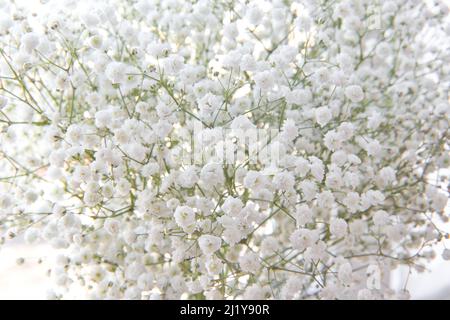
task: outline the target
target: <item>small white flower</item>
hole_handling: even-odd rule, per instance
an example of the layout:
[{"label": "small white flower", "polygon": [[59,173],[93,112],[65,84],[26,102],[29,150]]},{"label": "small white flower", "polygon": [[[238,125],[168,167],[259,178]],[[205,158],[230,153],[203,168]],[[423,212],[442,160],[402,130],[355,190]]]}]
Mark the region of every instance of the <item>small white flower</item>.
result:
[{"label": "small white flower", "polygon": [[332,234],[338,238],[345,237],[343,236],[347,235],[347,228],[348,226],[345,220],[340,218],[335,218],[331,220],[330,226],[330,230],[331,234]]},{"label": "small white flower", "polygon": [[126,74],[127,66],[126,64],[121,62],[113,61],[107,65],[105,72],[106,77],[114,84],[119,84],[124,82],[126,78]]},{"label": "small white flower", "polygon": [[242,202],[239,198],[229,197],[223,202],[222,209],[227,215],[233,216],[237,216],[241,211],[243,207],[244,206]]},{"label": "small white flower", "polygon": [[327,209],[331,209],[335,202],[335,199],[333,193],[330,191],[327,190],[322,192],[317,195],[317,203],[320,208]]},{"label": "small white flower", "polygon": [[362,101],[364,98],[364,93],[361,87],[357,85],[350,85],[345,88],[345,96],[350,100],[353,102],[357,103]]},{"label": "small white flower", "polygon": [[193,225],[195,222],[195,214],[191,207],[185,206],[180,206],[175,210],[174,217],[176,222],[180,227],[184,228]]},{"label": "small white flower", "polygon": [[329,122],[332,118],[332,114],[329,108],[325,106],[324,106],[316,109],[315,110],[315,118],[317,123],[322,127],[329,123]]},{"label": "small white flower", "polygon": [[358,211],[360,207],[360,197],[358,193],[354,192],[349,192],[343,200],[343,204],[347,207],[350,213],[354,213]]},{"label": "small white flower", "polygon": [[257,73],[254,77],[255,82],[258,87],[262,91],[263,95],[264,93],[272,88],[275,82],[274,81],[274,77],[273,72],[269,71],[262,71],[264,72]]},{"label": "small white flower", "polygon": [[386,225],[389,221],[389,215],[386,211],[380,210],[379,210],[374,213],[372,218],[375,225],[375,226],[380,227]]},{"label": "small white flower", "polygon": [[109,218],[105,220],[104,227],[107,232],[112,235],[116,235],[119,233],[120,229],[120,223],[117,219],[111,218]]},{"label": "small white flower", "polygon": [[295,216],[297,224],[297,227],[302,226],[313,221],[313,213],[311,209],[306,204],[302,204],[297,207]]},{"label": "small white flower", "polygon": [[298,249],[296,250],[302,251],[316,243],[319,239],[319,237],[318,233],[314,230],[304,229],[299,229],[295,231],[294,231],[289,238],[293,248]]},{"label": "small white flower", "polygon": [[222,241],[219,237],[214,236],[210,235],[203,235],[198,239],[198,243],[200,248],[205,255],[210,255],[220,249]]},{"label": "small white flower", "polygon": [[253,273],[255,274],[259,268],[260,261],[258,256],[256,253],[250,252],[245,252],[239,259],[239,264],[241,268],[244,272]]}]

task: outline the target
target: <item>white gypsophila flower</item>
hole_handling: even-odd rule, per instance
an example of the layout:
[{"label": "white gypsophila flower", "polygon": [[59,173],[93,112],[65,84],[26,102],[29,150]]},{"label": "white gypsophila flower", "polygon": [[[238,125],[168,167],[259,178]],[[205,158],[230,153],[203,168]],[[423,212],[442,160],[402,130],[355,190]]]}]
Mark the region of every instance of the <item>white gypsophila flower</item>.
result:
[{"label": "white gypsophila flower", "polygon": [[361,102],[364,98],[364,93],[361,87],[357,85],[350,85],[345,88],[345,96],[353,102],[358,103],[356,102]]},{"label": "white gypsophila flower", "polygon": [[248,252],[239,258],[239,264],[242,269],[243,270],[247,272],[255,274],[257,272],[260,262],[259,258],[257,254],[252,252]]},{"label": "white gypsophila flower", "polygon": [[313,213],[311,209],[305,204],[301,204],[303,205],[299,205],[296,210],[296,215],[295,215],[297,226],[304,226],[304,225],[313,221]]},{"label": "white gypsophila flower", "polygon": [[220,249],[221,245],[221,238],[215,236],[209,235],[202,235],[198,240],[199,246],[203,253],[207,255],[210,255]]},{"label": "white gypsophila flower", "polygon": [[194,224],[195,222],[195,214],[191,207],[185,206],[179,206],[175,211],[174,215],[175,221],[180,227],[187,227]]},{"label": "white gypsophila flower", "polygon": [[328,107],[324,106],[322,107],[320,107],[315,110],[315,118],[318,124],[322,127],[326,125],[332,119],[332,115],[330,110]]},{"label": "white gypsophila flower", "polygon": [[345,236],[347,233],[347,222],[343,219],[339,218],[335,218],[331,220],[330,226],[330,230],[331,234],[332,234],[338,238]]},{"label": "white gypsophila flower", "polygon": [[358,211],[359,209],[360,197],[358,193],[354,192],[349,192],[345,197],[342,202],[348,209],[350,213],[354,213]]},{"label": "white gypsophila flower", "polygon": [[107,219],[106,221],[105,219],[104,227],[106,231],[112,235],[115,235],[119,233],[120,229],[120,225],[117,220],[111,219]]},{"label": "white gypsophila flower", "polygon": [[272,72],[267,70],[266,70],[255,75],[254,79],[256,84],[260,89],[260,90],[264,92],[270,90],[273,86],[275,82],[274,81],[274,76]]}]

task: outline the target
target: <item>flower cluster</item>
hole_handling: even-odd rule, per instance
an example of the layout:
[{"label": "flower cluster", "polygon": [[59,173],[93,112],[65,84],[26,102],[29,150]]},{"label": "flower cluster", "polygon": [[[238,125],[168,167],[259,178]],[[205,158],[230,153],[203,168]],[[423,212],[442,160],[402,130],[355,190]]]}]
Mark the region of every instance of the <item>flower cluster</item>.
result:
[{"label": "flower cluster", "polygon": [[[421,272],[436,253],[433,245],[450,236],[435,225],[436,219],[447,220],[449,149],[450,25],[449,8],[444,2],[413,0],[298,0],[241,1],[237,0],[178,0],[98,1],[52,0],[33,10],[8,1],[0,3],[0,244],[22,235],[28,243],[47,242],[60,252],[49,273],[56,286],[49,297],[63,298],[73,286],[82,286],[94,299],[348,299],[405,298],[408,292],[391,290],[386,280],[389,272],[402,264]],[[264,141],[248,141],[246,135],[256,131],[276,132]],[[244,150],[239,158],[226,159],[209,150]],[[276,151],[276,159],[253,158],[263,147]],[[448,248],[441,255],[449,260]]]}]

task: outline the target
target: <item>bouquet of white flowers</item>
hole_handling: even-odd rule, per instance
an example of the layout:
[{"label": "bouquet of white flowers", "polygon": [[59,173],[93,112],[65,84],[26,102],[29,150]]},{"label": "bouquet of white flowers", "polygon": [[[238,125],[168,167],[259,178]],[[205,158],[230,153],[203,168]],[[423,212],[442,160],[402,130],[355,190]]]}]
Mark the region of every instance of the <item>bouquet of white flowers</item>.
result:
[{"label": "bouquet of white flowers", "polygon": [[[436,254],[433,246],[449,236],[433,222],[448,219],[444,212],[449,195],[447,188],[450,163],[449,143],[450,33],[449,7],[444,2],[413,0],[269,0],[265,1],[211,0],[187,1],[180,0],[98,1],[53,0],[42,3],[37,10],[11,1],[0,1],[0,244],[22,235],[27,242],[47,242],[61,253],[50,271],[56,287],[50,296],[61,299],[74,284],[84,286],[93,299],[309,299],[366,299],[406,297],[408,293],[392,291],[384,280],[389,272],[401,264],[420,271]],[[442,257],[450,259],[450,250],[445,250]]]}]

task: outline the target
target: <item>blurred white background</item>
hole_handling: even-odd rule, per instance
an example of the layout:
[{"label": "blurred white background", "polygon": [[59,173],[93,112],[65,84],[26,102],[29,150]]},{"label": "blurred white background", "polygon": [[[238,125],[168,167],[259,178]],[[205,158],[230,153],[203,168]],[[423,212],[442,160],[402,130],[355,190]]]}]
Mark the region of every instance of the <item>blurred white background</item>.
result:
[{"label": "blurred white background", "polygon": [[[8,243],[0,249],[0,299],[47,299],[47,291],[52,287],[52,279],[47,275],[47,271],[56,254],[55,250],[48,246],[44,245],[27,245],[19,239],[17,239]],[[446,299],[450,300],[450,261],[444,261],[439,254],[436,259],[427,266],[428,270],[422,273],[418,273],[413,270],[408,279],[408,267],[403,267],[398,269],[393,272],[391,276],[391,288],[398,290],[403,289],[407,280],[407,288],[410,292],[412,299]],[[74,298],[83,298],[83,292],[72,292],[71,296]],[[24,263],[20,265],[17,264],[17,259],[24,258]],[[38,263],[39,257],[45,257],[44,262]],[[444,246],[440,246],[437,251],[440,253]]]}]

